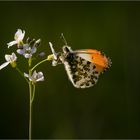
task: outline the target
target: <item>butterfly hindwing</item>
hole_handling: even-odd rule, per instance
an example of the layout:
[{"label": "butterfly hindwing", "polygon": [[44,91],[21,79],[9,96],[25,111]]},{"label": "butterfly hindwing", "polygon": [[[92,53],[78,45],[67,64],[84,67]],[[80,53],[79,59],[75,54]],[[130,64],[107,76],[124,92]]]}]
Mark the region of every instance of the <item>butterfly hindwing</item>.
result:
[{"label": "butterfly hindwing", "polygon": [[100,72],[99,74],[96,70],[96,67],[94,63],[90,63],[92,62],[86,60],[79,56],[75,53],[69,53],[65,58],[64,65],[69,78],[73,85],[78,88],[87,88],[93,86],[97,82]]}]

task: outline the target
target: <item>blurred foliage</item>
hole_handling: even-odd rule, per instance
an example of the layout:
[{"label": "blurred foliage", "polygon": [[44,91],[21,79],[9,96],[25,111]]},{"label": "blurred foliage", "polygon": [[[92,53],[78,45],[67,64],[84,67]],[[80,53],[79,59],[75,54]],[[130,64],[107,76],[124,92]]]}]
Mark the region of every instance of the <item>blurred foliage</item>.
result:
[{"label": "blurred foliage", "polygon": [[[44,73],[46,81],[38,84],[34,103],[33,120],[33,138],[66,138],[86,138],[140,138],[140,94],[139,90],[140,76],[140,63],[139,59],[140,53],[140,2],[86,2],[82,1],[76,2],[51,2],[47,1],[37,2],[16,2],[0,2],[0,64],[4,62],[4,55],[16,49],[14,47],[8,50],[6,44],[13,39],[14,34],[18,28],[24,29],[26,32],[26,37],[31,37],[36,39],[41,38],[42,40],[41,46],[38,52],[45,51],[48,56],[51,52],[48,43],[50,40],[54,45],[56,50],[60,52],[64,42],[60,38],[60,34],[63,33],[73,50],[89,48],[101,50],[111,58],[113,63],[111,68],[100,77],[98,82],[94,87],[87,89],[75,89],[70,82],[62,64],[56,67],[52,67],[50,61],[42,65],[38,69]],[[0,94],[0,138],[28,138],[28,88],[25,82],[15,70],[9,66],[1,71],[0,72],[0,83],[1,87]],[[26,63],[23,67],[24,72]],[[24,64],[24,60],[20,61]]]}]

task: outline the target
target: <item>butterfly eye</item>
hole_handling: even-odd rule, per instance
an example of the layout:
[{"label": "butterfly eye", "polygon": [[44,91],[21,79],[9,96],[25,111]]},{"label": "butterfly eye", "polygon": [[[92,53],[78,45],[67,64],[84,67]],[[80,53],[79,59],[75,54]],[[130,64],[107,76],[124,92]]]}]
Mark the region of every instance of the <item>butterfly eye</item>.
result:
[{"label": "butterfly eye", "polygon": [[64,46],[63,47],[63,52],[65,53],[72,52],[72,51],[71,47],[70,47],[66,45]]}]

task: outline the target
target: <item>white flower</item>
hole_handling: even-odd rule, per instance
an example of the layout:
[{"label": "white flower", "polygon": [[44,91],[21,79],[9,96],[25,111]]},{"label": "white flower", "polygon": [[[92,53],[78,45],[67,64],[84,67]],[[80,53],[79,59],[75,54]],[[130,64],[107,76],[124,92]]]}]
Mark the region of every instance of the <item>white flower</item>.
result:
[{"label": "white flower", "polygon": [[21,29],[18,29],[16,33],[15,34],[14,38],[15,40],[8,43],[7,42],[8,48],[14,45],[18,44],[19,45],[22,41],[25,35],[25,31],[23,29],[23,33]]},{"label": "white flower", "polygon": [[42,72],[38,72],[38,74],[35,70],[32,75],[31,77],[29,74],[24,73],[24,76],[28,78],[28,79],[34,83],[41,81],[44,81],[44,77]]},{"label": "white flower", "polygon": [[19,47],[19,49],[17,49],[17,53],[24,56],[25,58],[29,58],[32,57],[32,56],[35,52],[36,54],[37,48],[40,44],[41,40],[39,38],[36,42],[35,39],[31,40],[29,40],[29,37],[27,43],[22,45],[22,46]]},{"label": "white flower", "polygon": [[28,58],[32,57],[33,54],[36,53],[37,49],[34,45],[32,48],[27,44],[24,44],[21,49],[20,47],[17,51],[17,53],[20,53],[18,54],[25,56],[23,57]]},{"label": "white flower", "polygon": [[17,55],[16,57],[15,53],[10,54],[12,55],[8,55],[6,54],[5,56],[6,62],[1,65],[0,66],[0,70],[7,66],[9,64],[13,65],[11,66],[13,67],[17,66],[16,65],[15,61],[17,60]]},{"label": "white flower", "polygon": [[57,57],[57,53],[55,51],[53,47],[53,45],[50,41],[49,44],[54,58],[55,60],[59,59]]}]

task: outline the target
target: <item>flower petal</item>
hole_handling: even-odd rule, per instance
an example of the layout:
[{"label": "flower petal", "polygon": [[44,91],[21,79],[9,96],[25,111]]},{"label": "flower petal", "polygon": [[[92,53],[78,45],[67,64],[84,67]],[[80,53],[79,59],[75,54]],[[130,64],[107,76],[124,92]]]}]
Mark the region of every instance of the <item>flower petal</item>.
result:
[{"label": "flower petal", "polygon": [[23,29],[23,34],[21,28],[20,30],[19,28],[15,34],[15,37],[14,38],[17,42],[22,41],[25,35],[25,31]]},{"label": "flower petal", "polygon": [[37,78],[37,74],[36,70],[35,70],[32,75],[32,76],[35,80]]},{"label": "flower petal", "polygon": [[17,60],[17,55],[16,57],[15,53],[13,53],[10,55],[6,54],[5,57],[6,61],[9,62],[13,62]]},{"label": "flower petal", "polygon": [[25,77],[29,78],[29,74],[24,73],[24,77]]},{"label": "flower petal", "polygon": [[22,40],[23,40],[23,39],[25,35],[25,31],[23,29],[23,32],[19,39]]},{"label": "flower petal", "polygon": [[23,55],[25,52],[25,50],[23,49],[19,49],[18,48],[17,53]]},{"label": "flower petal", "polygon": [[44,81],[44,76],[40,77],[40,78],[36,80],[36,82],[43,81]]},{"label": "flower petal", "polygon": [[36,70],[35,70],[32,75],[31,77],[29,74],[24,73],[24,76],[28,78],[28,79],[34,83],[41,81],[44,81],[44,77],[42,72],[38,72],[37,74]]},{"label": "flower petal", "polygon": [[0,66],[0,70],[7,66],[10,62],[6,62],[1,65]]},{"label": "flower petal", "polygon": [[57,54],[54,49],[53,46],[53,45],[50,41],[49,43],[53,56],[56,61],[57,59]]},{"label": "flower petal", "polygon": [[38,72],[37,75],[37,77],[36,82],[40,81],[44,81],[44,77],[42,72]]},{"label": "flower petal", "polygon": [[35,80],[30,76],[29,75],[29,74],[24,73],[24,77],[26,77],[31,81]]},{"label": "flower petal", "polygon": [[17,59],[17,57],[15,53],[12,53],[11,57],[11,61],[16,61]]},{"label": "flower petal", "polygon": [[24,44],[23,47],[23,49],[28,50],[32,49],[31,48],[31,46],[30,48],[28,44]]},{"label": "flower petal", "polygon": [[6,61],[9,62],[11,61],[11,55],[6,54],[5,57]]},{"label": "flower petal", "polygon": [[36,53],[37,49],[38,48],[34,47],[31,49],[31,54],[32,54]]},{"label": "flower petal", "polygon": [[43,73],[42,72],[38,72],[38,77],[42,77],[43,75]]},{"label": "flower petal", "polygon": [[25,58],[29,58],[33,56],[32,55],[27,53],[25,53],[23,54]]},{"label": "flower petal", "polygon": [[17,41],[12,41],[8,43],[7,42],[8,48],[9,48],[14,45],[18,43]]}]

